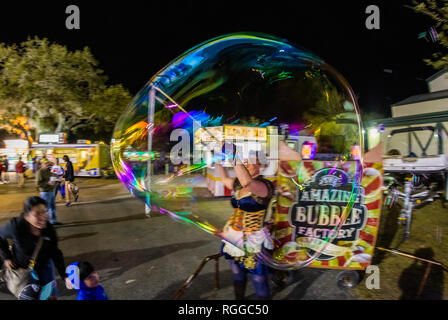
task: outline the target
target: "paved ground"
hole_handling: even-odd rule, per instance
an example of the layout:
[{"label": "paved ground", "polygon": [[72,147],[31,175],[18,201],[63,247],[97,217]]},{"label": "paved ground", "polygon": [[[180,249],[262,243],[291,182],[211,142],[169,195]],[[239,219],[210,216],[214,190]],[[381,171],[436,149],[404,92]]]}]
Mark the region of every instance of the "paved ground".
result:
[{"label": "paved ground", "polygon": [[[10,178],[11,182],[8,184],[0,184],[0,222],[22,210],[22,202],[27,196],[38,195],[34,180],[29,179],[27,180],[24,188],[19,188],[16,182],[14,180],[15,176],[10,172]],[[86,179],[80,178],[75,181],[81,189],[80,196],[80,202],[84,203],[88,202],[97,201],[101,199],[120,198],[131,197],[129,193],[122,186],[117,180],[108,180],[97,178]],[[64,203],[58,194],[57,205],[61,205]]]},{"label": "paved ground", "polygon": [[[218,239],[198,229],[173,221],[164,215],[154,214],[150,219],[145,216],[143,203],[129,196],[127,191],[115,180],[88,179],[77,181],[81,188],[81,196],[78,204],[68,208],[61,202],[57,209],[57,214],[63,225],[56,228],[67,264],[81,259],[91,261],[98,270],[105,288],[111,299],[170,299],[173,295],[196,268],[204,257],[219,252],[220,243]],[[307,269],[293,274],[293,284],[281,290],[273,285],[274,299],[356,299],[355,293],[340,291],[336,285],[337,271]],[[214,290],[214,262],[208,263],[181,299],[233,299],[231,273],[226,261],[220,258],[220,290]],[[4,223],[20,210],[21,202],[27,195],[36,194],[32,181],[29,181],[27,187],[18,194],[16,185],[0,185],[0,223]],[[231,212],[230,205],[227,198],[197,202],[199,214],[205,216],[212,223],[222,227]],[[60,286],[61,300],[75,300],[75,293]],[[14,299],[4,286],[0,286],[0,300]],[[248,284],[247,296],[254,299],[252,285]]]}]

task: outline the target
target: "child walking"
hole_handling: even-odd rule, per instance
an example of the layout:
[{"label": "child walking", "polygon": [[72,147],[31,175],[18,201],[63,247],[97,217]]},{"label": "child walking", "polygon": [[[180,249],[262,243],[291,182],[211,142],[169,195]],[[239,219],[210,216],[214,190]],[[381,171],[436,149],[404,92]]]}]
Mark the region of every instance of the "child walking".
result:
[{"label": "child walking", "polygon": [[100,279],[98,274],[90,263],[86,261],[79,261],[81,262],[76,262],[70,265],[77,267],[79,272],[79,288],[75,285],[76,283],[74,278],[70,276],[69,277],[71,280],[74,289],[78,290],[77,300],[109,300],[108,297],[100,283]]}]

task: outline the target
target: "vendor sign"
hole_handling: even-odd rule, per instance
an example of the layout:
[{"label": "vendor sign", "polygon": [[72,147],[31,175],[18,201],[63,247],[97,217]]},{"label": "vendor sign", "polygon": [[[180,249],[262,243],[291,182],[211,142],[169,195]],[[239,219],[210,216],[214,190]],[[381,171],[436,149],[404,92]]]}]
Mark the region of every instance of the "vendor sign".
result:
[{"label": "vendor sign", "polygon": [[[286,260],[293,263],[315,257],[309,267],[343,269],[365,269],[371,262],[378,230],[382,199],[382,163],[374,163],[366,165],[362,171],[359,167],[359,162],[351,161],[342,162],[338,161],[281,161],[277,184],[279,192],[275,221],[274,236],[277,241],[277,248],[274,254],[278,259]],[[362,180],[355,177],[362,172]]]}]

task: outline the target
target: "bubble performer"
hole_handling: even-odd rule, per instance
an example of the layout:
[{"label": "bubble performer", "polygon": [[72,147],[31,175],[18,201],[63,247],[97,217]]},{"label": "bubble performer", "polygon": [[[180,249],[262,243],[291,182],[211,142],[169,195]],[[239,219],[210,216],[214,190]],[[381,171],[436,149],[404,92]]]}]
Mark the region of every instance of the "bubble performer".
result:
[{"label": "bubble performer", "polygon": [[233,275],[235,298],[243,301],[247,280],[247,273],[249,273],[258,299],[270,299],[271,295],[268,280],[268,267],[255,259],[255,255],[263,250],[272,250],[274,246],[268,230],[264,223],[267,208],[274,193],[274,186],[270,181],[260,176],[260,167],[262,166],[256,154],[249,158],[246,165],[236,156],[233,165],[237,178],[228,177],[226,170],[220,163],[217,164],[221,178],[226,187],[234,191],[230,201],[234,211],[223,230],[223,237],[233,242],[223,241],[222,252],[226,258],[230,260],[230,264]]}]

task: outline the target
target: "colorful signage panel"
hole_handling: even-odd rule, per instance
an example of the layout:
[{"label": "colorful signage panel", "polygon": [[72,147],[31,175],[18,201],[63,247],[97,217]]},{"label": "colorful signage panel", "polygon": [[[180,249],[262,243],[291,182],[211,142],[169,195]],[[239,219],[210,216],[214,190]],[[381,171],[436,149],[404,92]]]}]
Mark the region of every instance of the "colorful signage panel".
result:
[{"label": "colorful signage panel", "polygon": [[[282,161],[277,181],[277,186],[279,190],[274,232],[275,238],[279,240],[274,255],[280,259],[293,263],[306,260],[312,257],[316,257],[309,267],[341,269],[365,269],[371,262],[379,226],[382,200],[382,163],[369,164],[361,171],[358,162],[314,161]],[[356,176],[363,174],[359,184]]]}]

